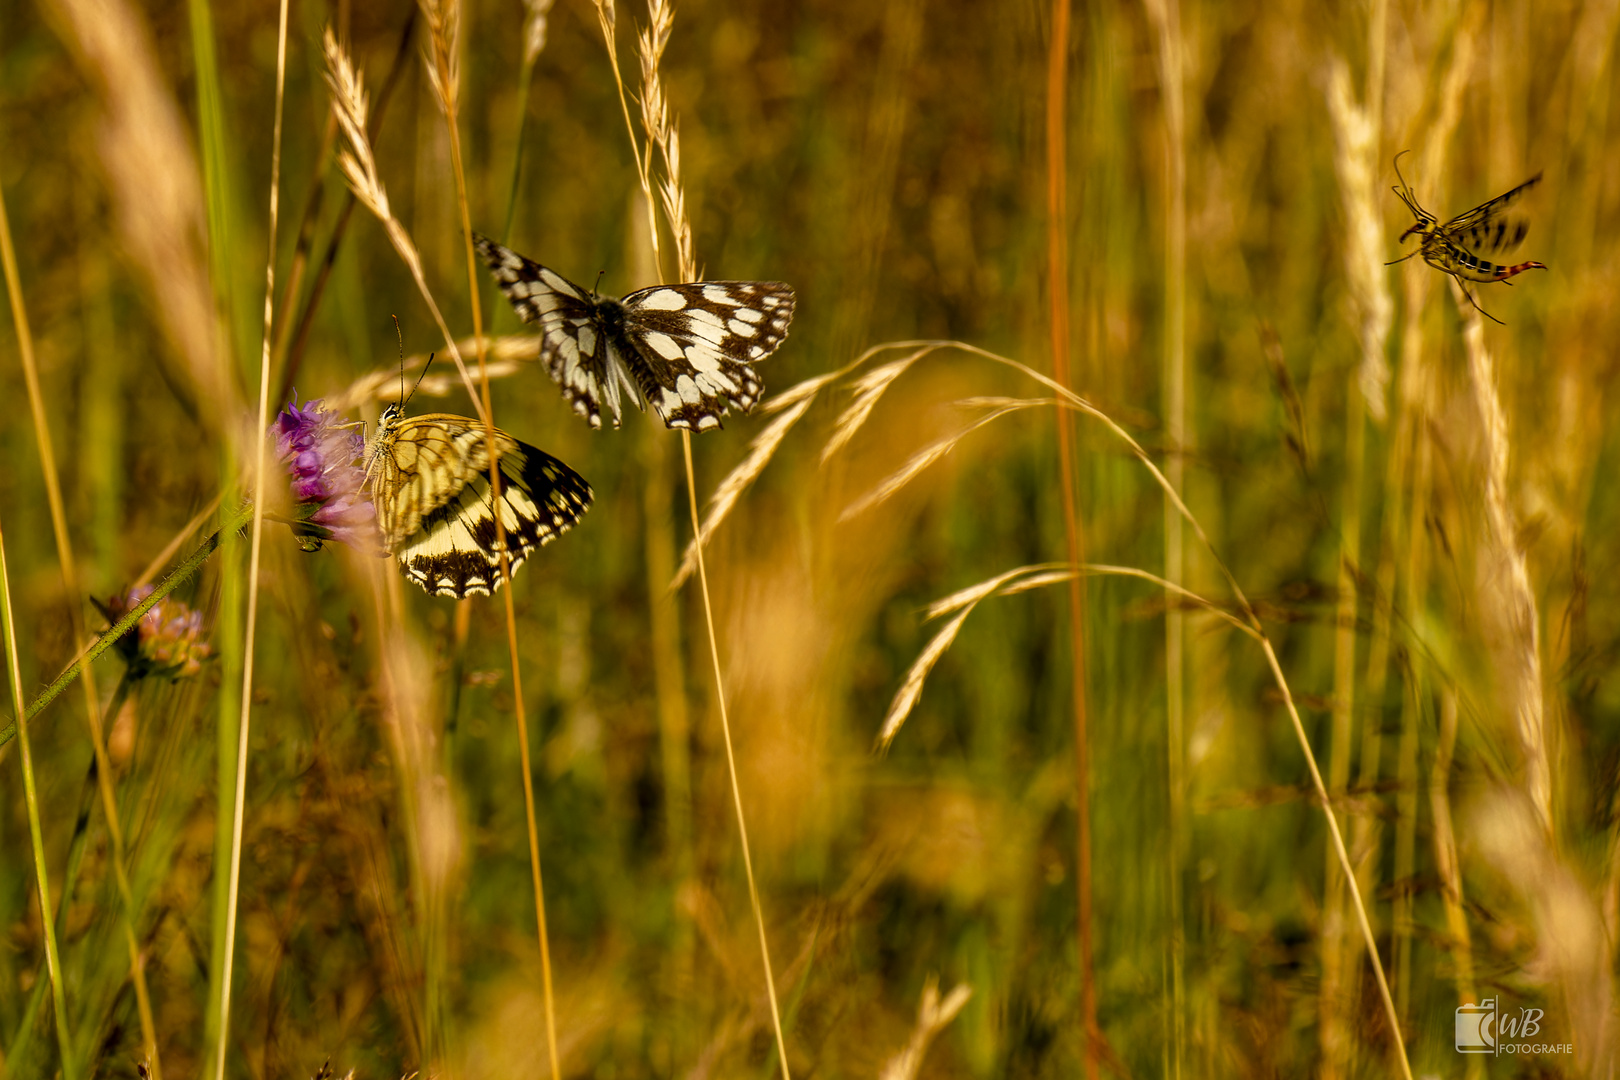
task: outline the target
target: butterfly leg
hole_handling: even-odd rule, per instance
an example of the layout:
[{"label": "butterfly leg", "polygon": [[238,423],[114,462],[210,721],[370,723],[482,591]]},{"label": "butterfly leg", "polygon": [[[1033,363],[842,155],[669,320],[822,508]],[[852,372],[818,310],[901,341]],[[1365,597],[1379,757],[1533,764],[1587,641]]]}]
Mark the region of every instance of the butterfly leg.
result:
[{"label": "butterfly leg", "polygon": [[1465,297],[1478,313],[1495,322],[1499,325],[1506,325],[1502,321],[1480,307],[1466,287],[1466,284],[1460,276],[1453,274],[1454,279],[1458,282],[1459,287]]}]

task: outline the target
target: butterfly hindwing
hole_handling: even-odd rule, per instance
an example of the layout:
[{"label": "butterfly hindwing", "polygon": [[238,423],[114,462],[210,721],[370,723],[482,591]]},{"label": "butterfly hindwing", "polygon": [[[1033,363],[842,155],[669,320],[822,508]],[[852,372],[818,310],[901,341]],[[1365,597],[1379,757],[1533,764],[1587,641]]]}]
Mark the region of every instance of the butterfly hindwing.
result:
[{"label": "butterfly hindwing", "polygon": [[720,426],[719,418],[731,404],[747,413],[762,395],[762,382],[751,365],[773,353],[786,337],[796,303],[791,286],[776,282],[704,282],[660,286],[632,293],[622,302],[637,332],[629,337],[634,353],[623,357],[643,395],[667,426],[705,430]]},{"label": "butterfly hindwing", "polygon": [[589,485],[565,463],[496,429],[496,444],[500,455],[501,497],[493,499],[488,468],[488,441],[482,425],[473,419],[442,413],[400,419],[393,405],[384,414],[370,452],[368,471],[383,541],[405,575],[431,594],[458,597],[491,592],[500,582],[500,553],[495,524],[498,509],[505,535],[508,564],[513,572],[531,553],[571,527],[589,508],[593,495]]},{"label": "butterfly hindwing", "polygon": [[519,316],[541,328],[541,359],[571,405],[594,427],[600,427],[604,400],[619,426],[621,386],[642,404],[650,404],[667,426],[706,430],[721,426],[720,418],[734,406],[746,413],[759,400],[763,385],[752,365],[770,355],[786,338],[796,302],[791,286],[777,282],[700,282],[655,286],[618,299],[592,295],[555,272],[485,238],[476,237],[477,248]]}]

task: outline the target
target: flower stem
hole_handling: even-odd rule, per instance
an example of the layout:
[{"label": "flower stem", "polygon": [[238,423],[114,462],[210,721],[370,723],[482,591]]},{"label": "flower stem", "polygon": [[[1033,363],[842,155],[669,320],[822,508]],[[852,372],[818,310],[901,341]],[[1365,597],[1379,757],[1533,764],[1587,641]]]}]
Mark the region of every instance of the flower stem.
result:
[{"label": "flower stem", "polygon": [[[252,517],[252,504],[245,504],[214,533],[203,542],[197,550],[165,577],[144,600],[129,611],[72,664],[27,707],[25,717],[31,719],[37,715],[66,688],[92,663],[136,624],[149,611],[180,584],[189,579],[217,548],[221,535],[242,528]],[[17,727],[15,720],[0,731],[0,748],[9,743],[17,735]]]}]

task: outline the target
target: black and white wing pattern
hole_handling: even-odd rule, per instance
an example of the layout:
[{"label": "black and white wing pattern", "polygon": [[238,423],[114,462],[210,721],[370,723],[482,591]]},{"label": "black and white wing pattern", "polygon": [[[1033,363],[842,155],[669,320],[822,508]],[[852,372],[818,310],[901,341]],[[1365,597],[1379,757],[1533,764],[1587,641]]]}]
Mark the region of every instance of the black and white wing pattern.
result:
[{"label": "black and white wing pattern", "polygon": [[535,550],[569,529],[590,507],[594,495],[588,483],[564,463],[496,429],[502,490],[498,502],[492,498],[487,437],[481,421],[451,414],[428,414],[405,418],[394,404],[384,411],[367,452],[367,480],[377,512],[378,527],[387,551],[395,556],[403,574],[431,594],[461,598],[474,594],[489,594],[502,583],[495,517],[499,511],[512,573]]},{"label": "black and white wing pattern", "polygon": [[618,299],[592,294],[551,270],[479,235],[475,245],[511,304],[523,320],[540,326],[540,358],[572,407],[594,427],[600,428],[604,401],[611,412],[614,427],[621,425],[620,388],[642,408],[649,404],[668,427],[701,431],[721,427],[721,418],[733,406],[746,413],[759,399],[764,387],[753,365],[775,351],[787,336],[795,305],[794,289],[781,282],[700,282],[655,286]]}]

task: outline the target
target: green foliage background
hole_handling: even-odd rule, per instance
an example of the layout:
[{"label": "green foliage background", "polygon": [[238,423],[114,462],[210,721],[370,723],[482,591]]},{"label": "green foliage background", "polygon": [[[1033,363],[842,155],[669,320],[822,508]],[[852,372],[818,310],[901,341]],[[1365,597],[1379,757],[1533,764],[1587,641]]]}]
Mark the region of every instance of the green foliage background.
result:
[{"label": "green foliage background", "polygon": [[[1546,1039],[1575,1051],[1494,1060],[1492,1075],[1610,1074],[1615,1060],[1617,593],[1612,411],[1617,150],[1613,10],[1600,4],[1075,4],[1065,108],[1067,221],[1046,215],[1049,7],[1038,3],[743,2],[682,4],[664,66],[698,255],[708,277],[785,279],[799,291],[792,337],[762,368],[771,392],[837,369],[877,342],[955,338],[1050,370],[1050,230],[1068,242],[1073,386],[1183,476],[1185,500],[1264,619],[1350,840],[1409,1055],[1419,1072],[1456,1074],[1452,1011],[1471,1000],[1545,1011]],[[1066,551],[1053,410],[1022,411],[975,434],[881,507],[840,522],[844,507],[967,417],[961,397],[1046,393],[998,364],[946,350],[902,375],[848,449],[819,461],[849,386],[824,393],[714,539],[709,565],[723,675],[794,1075],[875,1076],[909,1038],[927,979],[974,992],[928,1053],[926,1076],[1074,1076],[1084,1069],[1069,611],[1062,586],[984,602],[940,662],[888,755],[869,753],[886,708],[935,629],[920,614],[937,597]],[[0,334],[0,507],[25,691],[32,698],[75,654],[70,610],[123,590],[237,474],[235,435],[257,388],[276,38],[271,5],[109,7],[48,0],[0,6],[0,176],[81,585],[64,591],[13,319]],[[502,604],[405,596],[417,729],[386,693],[369,555],[299,552],[284,528],[265,526],[229,1074],[311,1074],[324,1059],[363,1075],[542,1075],[541,981]],[[769,1075],[775,1058],[695,583],[666,599],[668,575],[691,533],[677,438],[638,413],[618,432],[590,432],[533,364],[495,384],[497,422],[590,478],[598,501],[579,527],[527,563],[514,584],[564,1068],[570,1076]],[[1102,1067],[1123,1076],[1394,1074],[1394,1043],[1281,696],[1254,641],[1140,580],[1101,575],[1085,586],[1093,957]],[[455,334],[473,325],[448,140],[418,55],[423,22],[405,5],[293,6],[276,282],[337,239],[293,385],[315,398],[396,367],[395,314],[412,355],[443,347],[407,270],[364,210],[345,224],[318,37],[336,25],[375,96],[404,55],[376,140],[381,175]],[[519,4],[470,3],[462,27],[462,125],[473,227],[615,295],[650,279],[634,163],[593,7],[559,5],[525,94]],[[204,1069],[219,920],[220,745],[232,749],[247,544],[231,540],[182,595],[208,614],[222,658],[196,681],[140,683],[108,728],[163,1069],[172,1077]],[[15,742],[0,754],[0,1048],[13,1075],[132,1075],[142,1049],[82,698],[68,693],[30,726],[53,890],[75,880],[58,920],[71,1039],[65,1062],[44,1001],[43,935]],[[1457,298],[1420,259],[1379,274],[1394,296],[1388,336],[1373,334],[1365,283],[1409,223],[1389,160],[1401,163],[1419,201],[1444,219],[1542,171],[1525,254],[1551,268],[1477,290],[1505,426],[1492,428]],[[1116,438],[1078,418],[1079,521],[1089,561],[1165,573],[1164,494]],[[1370,71],[1385,71],[1369,203],[1354,201],[1343,124],[1328,107],[1337,63],[1362,101]],[[693,442],[700,499],[742,458],[766,419],[737,417]],[[1188,543],[1187,587],[1233,609],[1212,554]],[[1169,260],[1175,167],[1185,170],[1185,275]],[[1180,55],[1185,136],[1167,134],[1165,57]],[[1163,388],[1177,362],[1187,378],[1186,436],[1173,439]],[[480,270],[484,318],[503,336],[519,326]],[[1186,624],[1180,683],[1166,669],[1170,613]],[[214,317],[198,339],[182,305],[197,281]],[[1187,296],[1184,360],[1165,329],[1176,290]],[[1366,341],[1394,370],[1386,388],[1363,382]],[[188,152],[119,157],[120,135]],[[472,411],[428,385],[413,409]],[[618,11],[626,77],[635,70],[629,3]],[[95,667],[103,705],[120,677],[109,658]],[[1385,243],[1370,263],[1351,238],[1365,227]],[[1505,490],[1487,482],[1495,453],[1508,455]],[[354,416],[398,395],[390,380]]]}]

